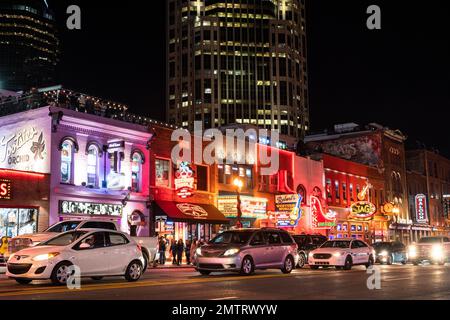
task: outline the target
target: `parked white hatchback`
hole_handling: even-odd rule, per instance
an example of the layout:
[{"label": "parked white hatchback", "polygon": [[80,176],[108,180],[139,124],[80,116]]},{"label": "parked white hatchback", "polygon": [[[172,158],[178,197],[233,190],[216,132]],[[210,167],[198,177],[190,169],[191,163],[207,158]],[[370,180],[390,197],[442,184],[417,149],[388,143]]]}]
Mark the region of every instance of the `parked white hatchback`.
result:
[{"label": "parked white hatchback", "polygon": [[63,285],[67,283],[68,279],[76,270],[75,266],[79,268],[81,277],[90,277],[95,280],[99,280],[106,276],[123,276],[129,281],[137,281],[141,277],[145,263],[141,248],[137,243],[126,234],[118,231],[91,229],[85,229],[65,232],[36,246],[18,251],[8,259],[6,275],[21,284],[27,284],[34,280],[44,280],[49,279],[55,284]]},{"label": "parked white hatchback", "polygon": [[366,243],[360,240],[354,239],[337,239],[324,242],[318,249],[316,249],[310,252],[308,261],[311,269],[317,269],[320,267],[335,267],[338,269],[350,270],[354,265],[365,265],[367,268],[374,264],[374,250]]}]

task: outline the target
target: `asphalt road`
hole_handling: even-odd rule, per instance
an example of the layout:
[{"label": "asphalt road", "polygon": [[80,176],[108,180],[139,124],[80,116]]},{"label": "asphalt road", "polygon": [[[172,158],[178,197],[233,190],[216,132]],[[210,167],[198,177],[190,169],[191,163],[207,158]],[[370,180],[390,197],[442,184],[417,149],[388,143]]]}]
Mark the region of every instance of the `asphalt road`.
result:
[{"label": "asphalt road", "polygon": [[47,282],[39,282],[28,285],[21,285],[0,275],[0,300],[84,299],[100,300],[105,299],[138,300],[283,300],[326,299],[362,299],[366,300],[417,299],[450,299],[450,264],[443,266],[428,265],[418,266],[406,265],[378,266],[381,280],[381,290],[368,290],[367,281],[370,276],[364,267],[354,267],[351,271],[323,270],[299,269],[288,275],[284,275],[279,271],[257,271],[255,275],[247,277],[236,274],[219,274],[208,276],[201,276],[192,269],[150,269],[139,282],[129,283],[121,278],[106,278],[100,281],[83,280],[79,290],[69,290],[65,287],[56,287]]}]

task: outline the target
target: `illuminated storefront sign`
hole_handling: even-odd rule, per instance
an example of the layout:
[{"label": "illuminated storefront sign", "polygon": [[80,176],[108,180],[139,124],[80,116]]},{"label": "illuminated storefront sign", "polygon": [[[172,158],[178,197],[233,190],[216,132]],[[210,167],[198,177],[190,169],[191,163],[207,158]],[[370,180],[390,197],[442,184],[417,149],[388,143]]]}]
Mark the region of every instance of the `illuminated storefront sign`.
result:
[{"label": "illuminated storefront sign", "polygon": [[195,184],[194,173],[190,166],[187,162],[181,162],[175,174],[175,180],[174,178],[175,188],[177,195],[181,198],[185,198],[189,197],[193,195],[194,185]]},{"label": "illuminated storefront sign", "polygon": [[185,203],[181,203],[176,205],[179,210],[185,215],[190,217],[194,219],[199,219],[199,220],[208,218],[208,213],[205,209],[198,205]]},{"label": "illuminated storefront sign", "polygon": [[49,133],[40,128],[38,124],[31,121],[23,125],[18,124],[3,126],[0,130],[0,168],[9,169],[32,172],[46,173],[50,173],[49,156],[48,152],[49,142]]},{"label": "illuminated storefront sign", "polygon": [[63,200],[65,201],[60,201],[60,214],[77,215],[97,215],[114,216],[118,216],[118,217],[122,216],[123,209],[123,205],[104,204],[83,202],[69,201]]},{"label": "illuminated storefront sign", "polygon": [[109,142],[107,145],[108,152],[112,153],[113,152],[119,151],[123,151],[125,147],[125,142],[123,141],[112,141],[114,142]]},{"label": "illuminated storefront sign", "polygon": [[[244,196],[240,196],[241,204],[242,218],[246,218],[263,219],[267,218],[266,214],[267,212],[267,204],[268,200],[264,198],[260,198]],[[228,218],[233,218],[237,216],[237,196],[220,196],[218,200],[218,209]]]},{"label": "illuminated storefront sign", "polygon": [[428,223],[427,203],[426,197],[427,196],[423,194],[419,194],[415,196],[415,201],[416,217],[416,221],[419,223]]},{"label": "illuminated storefront sign", "polygon": [[302,215],[301,204],[303,199],[300,194],[292,194],[288,195],[277,195],[275,198],[275,205],[278,212],[273,212],[269,214],[276,221],[277,227],[296,227]]},{"label": "illuminated storefront sign", "polygon": [[325,213],[321,202],[319,198],[315,196],[311,196],[310,199],[311,228],[315,229],[330,229],[336,225],[336,212],[332,211],[328,211]]},{"label": "illuminated storefront sign", "polygon": [[376,207],[373,203],[366,201],[360,201],[353,203],[350,208],[350,214],[349,218],[354,219],[360,219],[364,220],[373,218],[373,217],[376,212]]},{"label": "illuminated storefront sign", "polygon": [[12,199],[11,192],[11,188],[12,184],[11,180],[7,179],[0,179],[0,200],[10,200]]}]

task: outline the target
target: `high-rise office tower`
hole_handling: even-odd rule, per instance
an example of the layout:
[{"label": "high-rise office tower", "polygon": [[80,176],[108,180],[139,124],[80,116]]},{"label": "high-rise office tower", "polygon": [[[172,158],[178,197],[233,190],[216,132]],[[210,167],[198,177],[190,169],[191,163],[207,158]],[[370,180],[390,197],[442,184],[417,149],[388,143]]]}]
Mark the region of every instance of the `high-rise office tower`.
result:
[{"label": "high-rise office tower", "polygon": [[305,0],[167,0],[167,121],[191,129],[194,121],[202,121],[205,128],[216,127],[234,123],[253,124],[264,128],[277,130],[281,133],[295,137],[301,137],[309,126],[305,7]]},{"label": "high-rise office tower", "polygon": [[57,36],[55,19],[53,13],[49,8],[46,0],[0,0],[0,89],[4,89],[16,91],[22,90],[26,90],[32,87],[52,85],[54,80],[56,66],[58,61],[59,40]]}]

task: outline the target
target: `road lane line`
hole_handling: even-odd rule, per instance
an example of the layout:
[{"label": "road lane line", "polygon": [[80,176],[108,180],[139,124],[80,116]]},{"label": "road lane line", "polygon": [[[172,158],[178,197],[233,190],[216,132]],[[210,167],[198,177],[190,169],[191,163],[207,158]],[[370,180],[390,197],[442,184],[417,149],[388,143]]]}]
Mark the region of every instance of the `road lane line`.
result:
[{"label": "road lane line", "polygon": [[214,301],[229,300],[238,299],[238,297],[233,296],[231,297],[224,297],[222,298],[208,299]]},{"label": "road lane line", "polygon": [[80,288],[82,289],[74,290],[70,290],[65,287],[53,287],[33,288],[19,291],[5,292],[0,292],[0,297],[24,296],[41,294],[62,293],[67,293],[89,291],[96,291],[112,289],[124,289],[159,286],[181,285],[186,284],[209,283],[233,281],[246,280],[254,280],[274,278],[286,278],[296,276],[293,274],[285,275],[284,273],[279,275],[262,275],[252,276],[226,277],[203,279],[176,280],[162,281],[159,282],[155,281],[144,281],[133,283],[120,283],[92,285],[85,285]]}]

